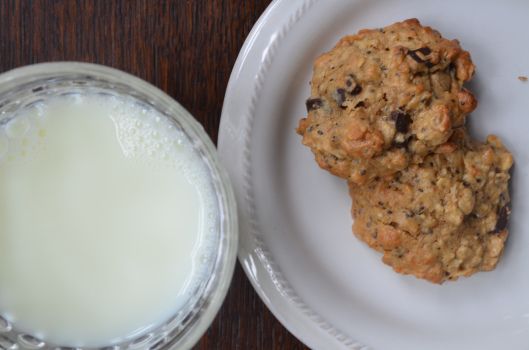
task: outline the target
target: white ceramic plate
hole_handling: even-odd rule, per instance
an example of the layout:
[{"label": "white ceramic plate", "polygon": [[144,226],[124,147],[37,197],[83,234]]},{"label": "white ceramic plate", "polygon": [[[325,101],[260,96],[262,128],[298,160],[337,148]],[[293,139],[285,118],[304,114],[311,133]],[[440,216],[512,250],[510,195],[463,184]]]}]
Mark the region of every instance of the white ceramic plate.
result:
[{"label": "white ceramic plate", "polygon": [[[310,347],[318,349],[452,349],[529,349],[529,237],[523,224],[523,216],[528,214],[529,182],[529,83],[518,80],[519,75],[529,75],[529,1],[459,1],[309,0],[303,1],[279,0],[272,3],[255,26],[242,49],[230,79],[222,116],[219,144],[221,158],[232,177],[240,209],[241,238],[239,258],[248,276],[264,302],[287,328]],[[470,87],[478,97],[480,107],[472,114],[470,124],[473,134],[481,139],[493,132],[502,137],[515,156],[516,164],[513,182],[513,213],[510,227],[511,233],[503,258],[496,270],[440,286],[395,273],[380,261],[381,256],[356,239],[351,233],[350,202],[345,183],[318,168],[310,151],[302,145],[294,130],[299,119],[305,114],[304,103],[309,94],[309,82],[314,58],[331,48],[340,37],[363,28],[379,27],[413,16],[441,31],[445,37],[459,39],[465,49],[469,50],[477,67],[477,73]]]}]

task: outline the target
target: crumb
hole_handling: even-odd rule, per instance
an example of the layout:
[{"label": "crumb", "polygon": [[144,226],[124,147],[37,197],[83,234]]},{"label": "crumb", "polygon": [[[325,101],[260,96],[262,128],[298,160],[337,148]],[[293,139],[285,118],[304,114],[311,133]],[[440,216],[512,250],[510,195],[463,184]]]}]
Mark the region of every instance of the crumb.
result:
[{"label": "crumb", "polygon": [[518,79],[523,82],[527,82],[529,80],[527,76],[519,76]]}]

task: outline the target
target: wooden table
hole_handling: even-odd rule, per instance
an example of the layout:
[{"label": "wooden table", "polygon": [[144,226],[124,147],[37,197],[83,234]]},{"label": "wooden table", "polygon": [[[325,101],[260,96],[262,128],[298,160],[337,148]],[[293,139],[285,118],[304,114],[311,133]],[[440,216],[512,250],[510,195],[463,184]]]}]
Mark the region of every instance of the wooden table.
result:
[{"label": "wooden table", "polygon": [[[255,22],[271,0],[176,0],[172,1],[56,0],[1,0],[0,5],[0,72],[28,64],[47,61],[70,60],[99,63],[129,72],[155,85],[177,100],[201,122],[215,143],[216,142],[224,94],[231,70],[245,38]],[[197,345],[195,349],[239,349],[243,350],[276,349],[307,349],[280,324],[262,303],[238,264],[226,301],[212,325]]]}]

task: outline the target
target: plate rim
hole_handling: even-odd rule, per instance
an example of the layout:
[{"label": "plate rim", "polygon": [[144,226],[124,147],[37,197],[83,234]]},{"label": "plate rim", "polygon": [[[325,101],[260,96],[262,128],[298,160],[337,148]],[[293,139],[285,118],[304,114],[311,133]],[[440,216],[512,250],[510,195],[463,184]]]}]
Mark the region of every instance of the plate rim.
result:
[{"label": "plate rim", "polygon": [[[218,153],[227,170],[232,173],[233,168],[229,166],[234,156],[227,148],[229,138],[228,133],[230,114],[229,107],[236,100],[234,91],[239,82],[240,74],[245,69],[249,69],[247,61],[249,52],[256,49],[256,42],[264,37],[262,28],[272,21],[281,21],[281,25],[268,40],[264,48],[260,50],[262,59],[254,73],[254,81],[250,84],[252,88],[246,93],[250,96],[248,105],[243,102],[245,111],[242,117],[243,147],[237,160],[244,173],[242,175],[243,184],[232,180],[233,186],[239,201],[239,220],[240,234],[238,259],[247,277],[262,301],[283,326],[302,342],[312,348],[326,348],[330,346],[353,350],[373,350],[372,348],[350,337],[327,321],[315,311],[300,297],[283,276],[281,270],[261,238],[262,234],[255,219],[255,210],[250,159],[251,154],[250,149],[253,122],[256,116],[255,112],[259,93],[262,89],[266,80],[265,75],[271,66],[281,42],[297,23],[319,0],[304,0],[294,3],[287,0],[273,0],[255,24],[246,39],[240,51],[229,79],[224,100],[219,128],[218,143]],[[285,298],[288,308],[276,307],[273,301],[276,297],[264,288],[256,273],[254,268],[260,268],[264,273],[258,276],[264,276],[272,282],[278,293]],[[293,323],[291,315],[295,311],[309,327],[318,331],[317,335],[309,334]],[[291,6],[289,14],[280,13],[279,8]],[[251,251],[243,245],[246,240],[250,241]],[[249,256],[252,265],[246,263]],[[261,266],[255,266],[256,259]]]}]

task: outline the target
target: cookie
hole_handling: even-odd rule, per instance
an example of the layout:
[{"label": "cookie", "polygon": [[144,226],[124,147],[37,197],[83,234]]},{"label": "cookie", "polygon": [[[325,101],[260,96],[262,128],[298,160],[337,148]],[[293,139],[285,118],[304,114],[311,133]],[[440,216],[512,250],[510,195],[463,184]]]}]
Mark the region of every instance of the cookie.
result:
[{"label": "cookie", "polygon": [[376,177],[389,175],[421,160],[424,156],[449,139],[454,129],[464,125],[465,118],[476,106],[477,102],[473,95],[463,87],[463,83],[470,80],[475,70],[468,52],[462,49],[457,41],[444,39],[437,31],[423,26],[415,18],[380,29],[362,30],[358,34],[342,38],[331,51],[322,55],[315,61],[311,87],[311,97],[305,102],[309,114],[300,121],[297,131],[302,137],[302,142],[312,150],[319,165],[336,175],[358,184],[364,184]]},{"label": "cookie", "polygon": [[458,131],[448,143],[438,148],[436,153],[426,156],[422,163],[413,165],[393,175],[377,178],[368,185],[349,184],[350,193],[353,200],[352,213],[354,219],[353,230],[356,236],[373,248],[383,253],[383,262],[393,267],[396,272],[408,274],[437,283],[494,269],[501,255],[508,233],[506,225],[510,214],[508,184],[510,176],[509,171],[513,163],[513,157],[496,136],[489,136],[486,143],[478,143],[470,140],[463,131]]}]

